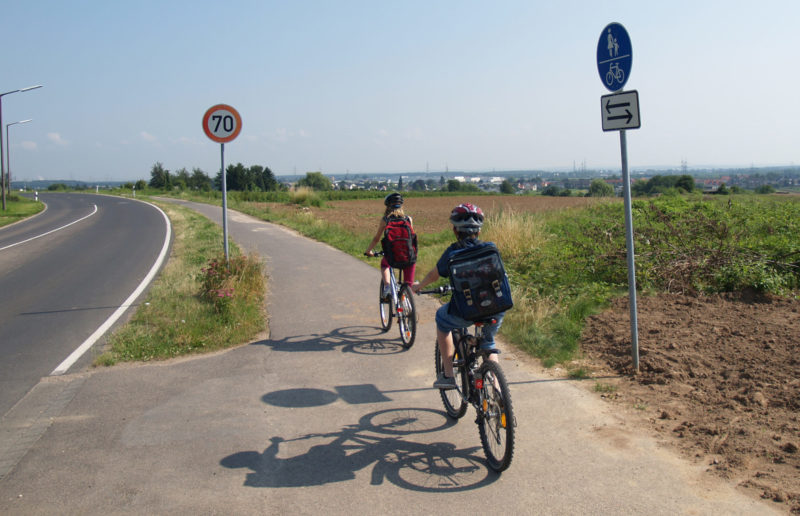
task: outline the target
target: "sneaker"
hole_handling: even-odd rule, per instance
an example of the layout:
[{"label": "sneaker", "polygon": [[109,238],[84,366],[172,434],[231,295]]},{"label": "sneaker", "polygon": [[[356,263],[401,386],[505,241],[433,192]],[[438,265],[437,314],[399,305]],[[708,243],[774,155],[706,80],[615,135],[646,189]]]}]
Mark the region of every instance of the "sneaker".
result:
[{"label": "sneaker", "polygon": [[456,382],[454,377],[449,377],[445,376],[443,372],[438,374],[437,378],[433,384],[433,387],[442,390],[450,390],[456,388]]},{"label": "sneaker", "polygon": [[383,289],[382,293],[382,297],[383,299],[387,299],[391,297],[391,287],[389,286],[384,286]]}]

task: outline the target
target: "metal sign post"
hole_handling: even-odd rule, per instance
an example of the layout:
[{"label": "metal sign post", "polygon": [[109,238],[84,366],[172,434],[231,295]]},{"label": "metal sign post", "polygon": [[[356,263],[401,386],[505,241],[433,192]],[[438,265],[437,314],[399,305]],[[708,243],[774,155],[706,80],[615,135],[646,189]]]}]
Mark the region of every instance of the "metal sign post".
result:
[{"label": "metal sign post", "polygon": [[604,131],[618,130],[620,134],[620,145],[625,217],[631,332],[632,360],[634,372],[639,373],[638,321],[636,295],[635,264],[630,177],[628,169],[626,129],[638,129],[640,125],[638,91],[621,92],[629,77],[632,64],[632,46],[627,31],[620,23],[611,23],[604,28],[599,39],[597,49],[597,62],[598,72],[605,87],[616,94],[601,96],[601,109],[602,127]]},{"label": "metal sign post", "polygon": [[240,115],[233,107],[223,104],[218,104],[208,109],[203,118],[203,128],[207,136],[214,141],[220,143],[222,190],[222,211],[224,252],[226,263],[229,259],[228,229],[227,212],[227,196],[226,175],[224,163],[224,144],[233,140],[237,137],[241,130],[242,124]]}]

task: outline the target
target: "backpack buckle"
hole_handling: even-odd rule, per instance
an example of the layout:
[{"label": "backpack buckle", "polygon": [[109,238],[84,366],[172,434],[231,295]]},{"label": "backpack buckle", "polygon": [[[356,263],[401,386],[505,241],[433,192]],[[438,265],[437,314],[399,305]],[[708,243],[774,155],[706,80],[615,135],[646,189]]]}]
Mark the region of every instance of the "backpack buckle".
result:
[{"label": "backpack buckle", "polygon": [[494,290],[497,297],[503,297],[503,295],[499,281],[500,280],[494,279],[496,280],[492,281],[492,286]]},{"label": "backpack buckle", "polygon": [[[473,301],[472,297],[471,290],[470,288],[463,288],[462,292],[466,301],[468,306],[472,306],[473,305]],[[468,284],[466,283],[466,281],[464,285]]]}]

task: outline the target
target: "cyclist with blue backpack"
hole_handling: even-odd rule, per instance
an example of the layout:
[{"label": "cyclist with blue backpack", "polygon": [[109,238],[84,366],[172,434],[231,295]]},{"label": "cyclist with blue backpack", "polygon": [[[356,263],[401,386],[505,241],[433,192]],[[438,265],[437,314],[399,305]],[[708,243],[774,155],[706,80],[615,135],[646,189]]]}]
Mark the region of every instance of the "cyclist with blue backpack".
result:
[{"label": "cyclist with blue backpack", "polygon": [[483,348],[492,352],[487,359],[498,362],[494,338],[502,323],[505,311],[513,306],[507,276],[495,243],[479,241],[478,237],[484,221],[484,214],[480,208],[470,203],[463,203],[451,210],[450,219],[457,241],[446,249],[433,269],[419,282],[412,286],[415,293],[442,277],[448,277],[453,290],[453,298],[436,311],[437,340],[442,358],[443,370],[438,376],[432,387],[443,390],[457,388],[453,370],[453,358],[455,351],[451,330],[470,326],[478,322],[482,324]]},{"label": "cyclist with blue backpack", "polygon": [[384,255],[380,263],[383,280],[383,298],[390,296],[390,267],[401,269],[403,281],[410,284],[414,282],[415,266],[417,254],[417,240],[413,228],[412,218],[404,213],[403,206],[404,201],[401,194],[395,192],[385,196],[384,203],[386,208],[376,233],[365,252],[366,256],[374,256],[373,249],[380,239]]}]

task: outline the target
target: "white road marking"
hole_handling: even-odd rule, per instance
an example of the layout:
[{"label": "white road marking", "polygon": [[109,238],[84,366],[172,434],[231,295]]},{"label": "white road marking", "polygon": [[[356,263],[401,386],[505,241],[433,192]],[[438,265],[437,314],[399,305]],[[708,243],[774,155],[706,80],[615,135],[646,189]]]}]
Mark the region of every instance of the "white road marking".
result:
[{"label": "white road marking", "polygon": [[63,226],[54,229],[44,233],[27,239],[13,244],[8,245],[4,247],[0,248],[0,251],[14,247],[31,241],[45,236],[55,232],[66,228],[88,218],[97,213],[98,210],[97,205],[93,205],[94,209],[91,213],[83,217]]},{"label": "white road marking", "polygon": [[154,205],[151,205],[159,211],[165,219],[167,229],[165,239],[160,253],[157,259],[146,276],[135,290],[130,295],[104,323],[59,365],[49,375],[54,376],[61,375],[67,372],[72,365],[87,351],[91,348],[94,344],[122,315],[132,304],[152,280],[155,276],[161,265],[167,256],[171,237],[171,224],[169,218],[161,209]]}]

